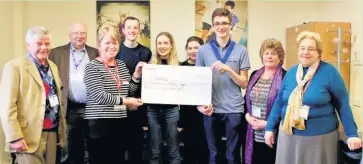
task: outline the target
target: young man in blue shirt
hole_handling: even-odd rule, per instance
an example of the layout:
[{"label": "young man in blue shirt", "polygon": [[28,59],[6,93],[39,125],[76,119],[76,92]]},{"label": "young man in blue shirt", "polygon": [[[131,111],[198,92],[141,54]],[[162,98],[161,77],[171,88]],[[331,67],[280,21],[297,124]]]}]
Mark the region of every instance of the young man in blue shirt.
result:
[{"label": "young man in blue shirt", "polygon": [[213,69],[212,90],[212,104],[205,106],[198,106],[198,110],[205,115],[204,118],[204,123],[210,155],[208,164],[223,163],[218,155],[223,151],[221,150],[222,126],[225,126],[226,138],[226,158],[229,164],[240,164],[241,162],[240,156],[241,140],[244,135],[245,131],[243,128],[245,123],[243,115],[244,111],[244,102],[241,91],[241,88],[246,88],[248,81],[248,71],[250,68],[249,60],[246,48],[242,45],[237,44],[229,38],[232,24],[232,15],[230,11],[224,8],[217,8],[212,15],[213,28],[215,28],[216,35],[216,39],[200,47],[197,55],[196,66],[210,67]]}]

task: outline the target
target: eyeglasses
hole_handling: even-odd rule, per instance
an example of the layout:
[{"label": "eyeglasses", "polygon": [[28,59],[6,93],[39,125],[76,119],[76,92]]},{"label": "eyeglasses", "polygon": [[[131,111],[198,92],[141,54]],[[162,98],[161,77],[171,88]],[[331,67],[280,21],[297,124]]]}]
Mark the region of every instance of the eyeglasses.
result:
[{"label": "eyeglasses", "polygon": [[232,23],[226,22],[216,22],[212,24],[214,25],[212,26],[219,27],[220,26],[225,27],[231,24]]},{"label": "eyeglasses", "polygon": [[71,34],[76,36],[79,35],[84,36],[88,33],[86,32],[71,32]]},{"label": "eyeglasses", "polygon": [[318,50],[316,48],[308,47],[309,48],[303,47],[299,47],[299,51],[301,51],[306,52],[304,51],[312,52]]}]

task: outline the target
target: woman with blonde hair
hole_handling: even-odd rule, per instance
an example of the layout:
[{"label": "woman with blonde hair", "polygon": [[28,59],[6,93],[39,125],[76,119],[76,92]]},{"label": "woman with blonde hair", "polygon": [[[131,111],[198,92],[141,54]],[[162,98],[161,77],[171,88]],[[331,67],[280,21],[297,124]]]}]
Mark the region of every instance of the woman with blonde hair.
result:
[{"label": "woman with blonde hair", "polygon": [[[282,67],[284,59],[285,53],[281,42],[275,39],[271,38],[263,41],[260,50],[260,56],[263,66],[257,70],[253,71],[250,77],[245,96],[245,105],[247,112],[245,115],[246,121],[248,122],[245,151],[245,164],[275,164],[276,147],[271,148],[266,145],[264,139],[264,130],[266,125],[266,121],[271,111],[272,106],[275,100],[282,81],[286,71]],[[260,158],[262,154],[265,158]]]},{"label": "woman with blonde hair", "polygon": [[135,71],[131,77],[126,66],[122,61],[115,58],[119,50],[120,44],[120,33],[116,27],[109,25],[103,25],[98,31],[97,47],[99,52],[99,56],[86,65],[84,79],[87,92],[87,103],[85,111],[84,119],[87,120],[88,129],[87,142],[89,151],[89,155],[90,164],[119,164],[124,162],[126,143],[126,132],[127,134],[126,119],[127,115],[126,106],[133,107],[137,107],[143,104],[142,100],[130,97],[136,90],[140,80],[142,67],[144,63],[141,62],[136,66]]},{"label": "woman with blonde hair", "polygon": [[265,141],[271,148],[275,142],[275,132],[278,125],[279,127],[276,160],[276,164],[337,164],[338,144],[338,122],[337,112],[342,122],[347,139],[348,147],[352,150],[361,148],[361,140],[358,136],[356,126],[349,102],[349,96],[343,80],[337,69],[331,64],[321,61],[321,57],[323,50],[323,46],[319,34],[312,32],[304,31],[297,36],[298,58],[300,63],[290,69],[285,76],[275,101],[265,129]]},{"label": "woman with blonde hair", "polygon": [[[150,142],[149,149],[150,147],[151,157],[150,164],[159,164],[161,160],[161,148],[163,139],[162,131],[165,131],[166,140],[168,149],[167,151],[169,162],[171,164],[180,164],[180,157],[178,141],[178,137],[177,126],[179,118],[179,106],[171,104],[148,104],[147,116],[148,120],[149,131],[150,137]],[[157,35],[156,40],[156,51],[153,55],[150,62],[151,64],[166,65],[180,65],[177,57],[175,44],[174,40],[172,36],[169,32],[162,32]],[[162,130],[161,126],[166,128]],[[161,96],[160,99],[164,99]]]}]

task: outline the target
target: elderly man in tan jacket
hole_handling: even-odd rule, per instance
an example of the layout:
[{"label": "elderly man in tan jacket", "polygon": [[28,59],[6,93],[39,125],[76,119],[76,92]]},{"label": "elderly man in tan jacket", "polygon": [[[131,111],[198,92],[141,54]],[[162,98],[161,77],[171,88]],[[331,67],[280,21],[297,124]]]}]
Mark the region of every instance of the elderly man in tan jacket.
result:
[{"label": "elderly man in tan jacket", "polygon": [[5,150],[9,152],[15,152],[17,160],[19,164],[56,164],[56,154],[57,144],[63,147],[65,139],[65,124],[63,104],[61,100],[62,95],[62,84],[59,75],[57,66],[51,61],[47,59],[50,53],[50,34],[48,30],[43,27],[36,26],[29,29],[26,35],[26,42],[28,50],[28,54],[12,60],[6,63],[3,70],[0,88],[0,118],[5,136]]}]

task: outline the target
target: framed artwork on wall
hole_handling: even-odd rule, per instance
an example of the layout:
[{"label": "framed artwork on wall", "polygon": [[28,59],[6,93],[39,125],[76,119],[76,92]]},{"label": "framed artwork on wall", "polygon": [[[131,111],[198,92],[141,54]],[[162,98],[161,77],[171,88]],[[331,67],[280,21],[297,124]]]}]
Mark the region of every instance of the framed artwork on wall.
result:
[{"label": "framed artwork on wall", "polygon": [[226,8],[232,12],[232,31],[231,36],[232,40],[247,47],[247,38],[248,30],[247,26],[248,22],[248,13],[247,8],[248,2],[239,0],[196,0],[195,7],[195,35],[200,37],[206,42],[212,41],[215,37],[214,30],[212,24],[212,15],[215,9],[220,8]]},{"label": "framed artwork on wall", "polygon": [[119,29],[121,36],[121,42],[123,42],[125,38],[122,32],[123,22],[128,16],[132,16],[138,18],[140,21],[140,34],[138,40],[138,42],[145,46],[150,48],[150,1],[132,1],[116,0],[111,1],[97,1],[97,14],[96,18],[97,22],[97,30],[104,24],[110,24],[115,26]]}]

